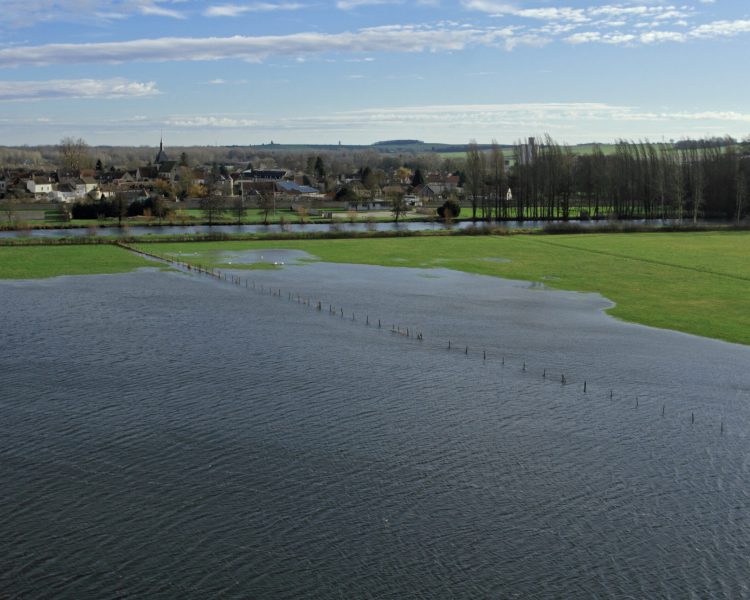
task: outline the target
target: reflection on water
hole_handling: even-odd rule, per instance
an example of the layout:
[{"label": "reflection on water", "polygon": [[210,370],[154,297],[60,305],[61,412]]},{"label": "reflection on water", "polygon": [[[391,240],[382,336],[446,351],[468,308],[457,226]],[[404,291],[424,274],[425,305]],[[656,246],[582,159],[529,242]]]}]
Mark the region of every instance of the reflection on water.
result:
[{"label": "reflection on water", "polygon": [[[337,222],[333,224],[311,223],[307,224],[263,225],[225,225],[203,226],[199,225],[129,226],[123,229],[116,227],[98,227],[93,230],[86,228],[56,229],[36,229],[28,231],[0,231],[0,238],[31,237],[81,237],[93,235],[102,237],[161,235],[230,234],[276,234],[285,232],[290,233],[317,233],[334,231],[349,232],[382,231],[436,231],[448,229],[461,229],[491,227],[505,227],[511,229],[525,228],[530,229],[540,228],[549,223],[557,224],[563,221],[546,221],[528,220],[486,224],[482,222],[461,221],[447,224],[439,221],[381,222],[372,223],[360,222]],[[615,221],[614,223],[626,223],[658,226],[677,223],[673,220],[653,220]],[[583,226],[598,226],[607,225],[613,222],[605,220],[575,222]]]},{"label": "reflection on water", "polygon": [[[617,322],[600,311],[610,303],[595,295],[528,290],[526,284],[438,270],[391,269],[318,263],[253,273],[256,291],[202,276],[146,270],[131,274],[0,283],[0,301],[5,308],[0,359],[0,485],[3,507],[0,513],[0,588],[7,597],[426,597],[742,597],[747,595],[748,495],[747,431],[750,420],[749,348]],[[345,318],[289,300],[290,292],[344,309]],[[424,332],[424,342],[390,333],[391,324]],[[260,285],[282,288],[282,296],[261,295]]]}]

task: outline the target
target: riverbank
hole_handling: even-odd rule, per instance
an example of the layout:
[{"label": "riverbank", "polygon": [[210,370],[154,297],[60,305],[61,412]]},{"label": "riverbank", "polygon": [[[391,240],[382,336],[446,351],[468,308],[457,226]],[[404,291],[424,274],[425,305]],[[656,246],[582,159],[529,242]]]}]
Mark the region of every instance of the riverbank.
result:
[{"label": "riverbank", "polygon": [[416,215],[399,221],[392,219],[348,218],[320,219],[304,222],[288,220],[279,220],[265,224],[261,221],[207,223],[203,221],[158,222],[152,219],[147,220],[125,221],[120,225],[116,220],[74,222],[60,225],[46,224],[36,227],[0,225],[0,240],[12,238],[105,237],[171,236],[224,234],[235,236],[250,234],[272,235],[301,234],[388,232],[466,230],[470,233],[480,230],[494,232],[502,229],[526,231],[543,231],[547,233],[579,232],[678,230],[721,230],[750,229],[750,224],[711,220],[694,223],[676,220],[644,219],[620,220],[563,220],[546,218],[517,220],[513,219],[496,221],[473,220],[469,217],[448,221]]},{"label": "riverbank", "polygon": [[[143,233],[143,229],[125,227],[121,228],[109,228],[99,231],[87,230],[85,235],[54,235],[54,230],[50,230],[50,235],[33,236],[28,232],[15,232],[17,235],[0,234],[0,246],[29,245],[110,244],[120,241],[178,242],[195,242],[225,240],[346,239],[427,236],[452,236],[554,234],[649,233],[750,231],[750,224],[706,223],[674,223],[657,225],[637,222],[591,223],[523,222],[508,228],[505,224],[461,222],[453,225],[430,222],[394,224],[393,228],[371,227],[350,228],[337,224],[325,229],[314,226],[277,228],[240,228],[220,226],[201,228],[185,228],[181,232],[176,226],[173,232],[163,233]],[[431,225],[424,229],[418,225]]]}]

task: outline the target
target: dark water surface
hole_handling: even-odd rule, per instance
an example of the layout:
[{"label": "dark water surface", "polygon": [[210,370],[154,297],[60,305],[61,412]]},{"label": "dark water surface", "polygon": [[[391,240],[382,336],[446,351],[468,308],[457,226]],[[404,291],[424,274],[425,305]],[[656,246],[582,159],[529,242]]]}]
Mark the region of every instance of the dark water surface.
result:
[{"label": "dark water surface", "polygon": [[[37,238],[82,237],[93,235],[98,237],[164,235],[245,234],[314,233],[335,231],[348,232],[389,231],[433,231],[491,227],[504,227],[510,229],[529,229],[540,228],[548,224],[561,224],[567,222],[560,220],[534,220],[493,222],[488,224],[484,222],[459,221],[451,223],[439,221],[416,221],[388,222],[352,222],[341,220],[333,224],[313,223],[302,224],[296,223],[279,224],[219,225],[208,226],[198,225],[129,226],[122,228],[113,226],[98,227],[96,221],[92,221],[93,231],[86,227],[0,231],[0,239],[7,238],[33,237]],[[614,224],[658,226],[677,224],[681,221],[670,219],[636,219],[632,220],[599,220],[569,221],[575,225],[596,227]],[[700,221],[701,225],[708,223]]]},{"label": "dark water surface", "polygon": [[[528,284],[440,271],[318,264],[236,274],[253,277],[256,290],[200,276],[150,270],[124,275],[66,277],[40,281],[0,282],[0,598],[558,598],[591,597],[750,598],[750,457],[747,432],[750,425],[750,348],[617,322],[600,311],[609,304],[600,296],[548,291]],[[424,333],[423,341],[390,332],[391,325]],[[263,295],[259,286],[281,286],[281,296]],[[312,300],[311,307],[297,302],[296,293]]]}]

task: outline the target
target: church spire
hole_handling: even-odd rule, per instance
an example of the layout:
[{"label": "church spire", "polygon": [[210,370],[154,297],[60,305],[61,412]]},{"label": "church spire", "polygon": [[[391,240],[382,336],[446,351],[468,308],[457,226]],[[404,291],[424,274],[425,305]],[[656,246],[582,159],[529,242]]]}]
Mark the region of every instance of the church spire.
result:
[{"label": "church spire", "polygon": [[160,138],[160,144],[159,151],[156,157],[155,162],[157,165],[162,163],[168,161],[168,158],[163,148],[163,131]]}]

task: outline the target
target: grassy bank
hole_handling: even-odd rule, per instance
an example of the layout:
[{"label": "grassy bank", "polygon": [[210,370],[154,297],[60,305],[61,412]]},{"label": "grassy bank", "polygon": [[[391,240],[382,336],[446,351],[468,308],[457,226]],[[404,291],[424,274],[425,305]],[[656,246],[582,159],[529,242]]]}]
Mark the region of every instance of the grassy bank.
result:
[{"label": "grassy bank", "polygon": [[16,246],[0,247],[0,279],[33,279],[67,275],[104,274],[127,272],[146,266],[154,267],[159,265],[113,245],[68,245],[64,246]]},{"label": "grassy bank", "polygon": [[[185,253],[191,262],[227,268],[222,252],[282,248],[303,250],[325,261],[402,267],[447,268],[478,274],[542,282],[551,287],[586,292],[597,292],[617,303],[609,313],[625,320],[750,345],[750,260],[750,234],[746,232],[706,233],[611,234],[464,237],[460,236],[311,240],[242,241],[226,242],[139,244],[143,249],[162,255]],[[230,268],[242,268],[234,263]]]}]

